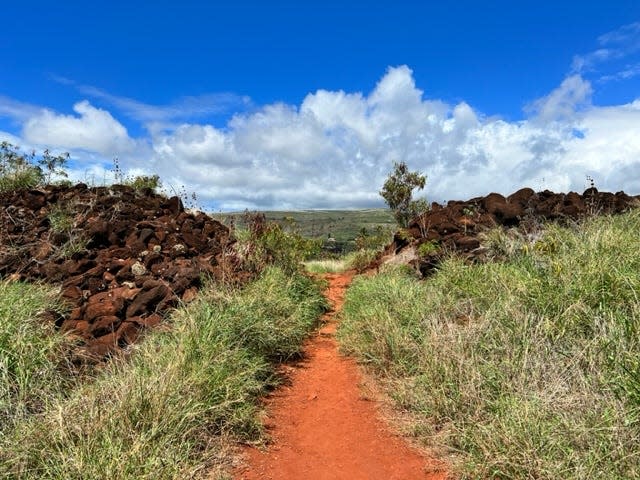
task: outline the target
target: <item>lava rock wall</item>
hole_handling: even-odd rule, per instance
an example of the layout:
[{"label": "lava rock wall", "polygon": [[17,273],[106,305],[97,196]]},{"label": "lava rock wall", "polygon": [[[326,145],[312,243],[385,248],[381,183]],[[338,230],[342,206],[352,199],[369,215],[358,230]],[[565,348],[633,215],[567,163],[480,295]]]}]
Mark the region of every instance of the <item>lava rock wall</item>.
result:
[{"label": "lava rock wall", "polygon": [[205,274],[226,281],[241,281],[242,276],[231,248],[234,241],[227,227],[203,213],[186,213],[179,197],[165,198],[149,190],[139,191],[123,186],[89,188],[80,183],[73,188],[52,186],[41,189],[11,192],[0,195],[0,277],[31,281],[40,280],[61,285],[63,297],[70,307],[70,315],[55,320],[61,329],[73,333],[83,340],[85,354],[98,358],[134,342],[145,328],[157,325],[163,319],[163,312],[181,302],[190,302],[195,296]]},{"label": "lava rock wall", "polygon": [[376,265],[398,256],[409,247],[418,250],[423,243],[431,242],[438,250],[418,258],[414,255],[405,255],[421,273],[427,274],[437,265],[443,251],[450,251],[460,252],[471,258],[481,254],[479,234],[498,226],[519,228],[526,232],[538,228],[541,222],[574,220],[588,215],[622,213],[640,204],[640,196],[630,196],[623,192],[614,193],[600,192],[595,188],[589,188],[582,195],[575,192],[566,193],[555,193],[548,190],[537,192],[529,188],[524,188],[506,197],[497,193],[464,201],[449,201],[446,206],[433,203],[431,209],[412,221],[406,230],[396,233],[391,244],[387,246],[382,256],[376,261]]}]

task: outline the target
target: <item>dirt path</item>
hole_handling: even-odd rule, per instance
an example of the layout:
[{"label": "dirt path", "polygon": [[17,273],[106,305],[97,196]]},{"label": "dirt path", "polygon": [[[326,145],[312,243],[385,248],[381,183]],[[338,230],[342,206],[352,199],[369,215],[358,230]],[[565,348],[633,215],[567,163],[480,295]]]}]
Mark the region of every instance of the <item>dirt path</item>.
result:
[{"label": "dirt path", "polygon": [[273,441],[266,451],[250,447],[245,448],[246,465],[236,471],[235,478],[239,480],[341,480],[409,480],[413,479],[444,480],[447,474],[433,471],[437,462],[430,461],[390,432],[379,416],[376,403],[362,398],[359,386],[360,381],[357,368],[352,360],[341,356],[337,351],[335,314],[342,306],[345,290],[351,281],[353,273],[325,275],[330,284],[326,294],[334,309],[325,315],[323,328],[305,347],[305,360],[291,369],[290,384],[279,388],[267,401],[268,418],[266,423]]}]

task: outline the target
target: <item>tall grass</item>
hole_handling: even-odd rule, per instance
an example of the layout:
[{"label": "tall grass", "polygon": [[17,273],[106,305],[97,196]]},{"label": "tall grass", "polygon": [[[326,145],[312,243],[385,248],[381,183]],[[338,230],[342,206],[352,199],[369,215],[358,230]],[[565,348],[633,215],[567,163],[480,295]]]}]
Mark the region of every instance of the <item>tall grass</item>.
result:
[{"label": "tall grass", "polygon": [[339,273],[344,271],[348,268],[348,263],[347,259],[343,257],[343,258],[332,259],[310,260],[303,263],[305,270],[311,273],[317,274],[328,273]]},{"label": "tall grass", "polygon": [[174,312],[169,330],[155,332],[135,348],[129,358],[111,361],[96,379],[48,406],[41,414],[22,421],[0,439],[0,478],[99,479],[171,479],[209,476],[211,467],[225,463],[221,438],[231,436],[235,439],[255,439],[262,429],[256,418],[258,396],[275,383],[272,362],[297,355],[303,338],[314,327],[325,301],[312,281],[299,275],[287,275],[275,268],[268,268],[257,281],[240,292],[210,291],[188,306]]},{"label": "tall grass", "polygon": [[640,478],[640,242],[640,211],[619,216],[593,219],[574,229],[551,226],[541,238],[504,262],[470,266],[457,259],[446,260],[435,276],[421,283],[399,270],[356,280],[347,294],[343,322],[338,333],[343,349],[356,356],[381,378],[395,401],[414,416],[416,432],[427,444],[445,447],[452,456],[455,472],[463,478],[610,479]]},{"label": "tall grass", "polygon": [[376,258],[380,254],[380,250],[370,249],[362,249],[348,253],[338,258],[332,259],[311,260],[303,262],[304,267],[308,272],[317,274],[328,273],[338,273],[350,270],[365,271]]},{"label": "tall grass", "polygon": [[68,385],[69,377],[63,374],[65,353],[68,342],[63,336],[53,335],[54,327],[53,323],[37,318],[42,311],[61,309],[56,300],[56,291],[49,287],[12,282],[0,281],[0,435],[17,420],[44,407],[53,395]]}]

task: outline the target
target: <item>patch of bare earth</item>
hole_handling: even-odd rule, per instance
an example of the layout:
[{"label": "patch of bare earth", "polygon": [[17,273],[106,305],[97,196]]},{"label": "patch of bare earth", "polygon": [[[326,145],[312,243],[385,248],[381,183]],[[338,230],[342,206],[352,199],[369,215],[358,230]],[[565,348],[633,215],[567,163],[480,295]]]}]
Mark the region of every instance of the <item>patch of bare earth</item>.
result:
[{"label": "patch of bare earth", "polygon": [[266,400],[267,414],[266,424],[272,440],[266,449],[244,446],[245,465],[235,470],[236,480],[286,480],[290,479],[373,480],[445,479],[447,475],[442,463],[413,448],[402,438],[392,433],[381,418],[378,404],[364,396],[360,389],[361,378],[354,360],[339,355],[335,337],[336,325],[335,316],[342,306],[345,291],[352,279],[354,273],[326,274],[329,285],[326,294],[334,309],[325,315],[323,328],[305,347],[303,361],[290,368],[289,383],[276,391]]}]

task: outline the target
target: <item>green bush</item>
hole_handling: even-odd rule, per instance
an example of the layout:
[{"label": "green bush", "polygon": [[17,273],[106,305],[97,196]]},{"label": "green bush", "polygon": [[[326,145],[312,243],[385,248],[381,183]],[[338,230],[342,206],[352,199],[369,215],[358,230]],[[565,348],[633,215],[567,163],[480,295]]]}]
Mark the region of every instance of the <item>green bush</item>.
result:
[{"label": "green bush", "polygon": [[54,233],[68,234],[74,229],[74,218],[69,208],[66,208],[59,204],[54,204],[51,208],[47,217],[49,221],[51,231]]},{"label": "green bush", "polygon": [[412,412],[416,434],[431,446],[439,446],[451,455],[455,473],[463,478],[628,479],[640,477],[640,361],[640,236],[640,210],[625,215],[592,219],[575,229],[550,226],[532,248],[511,248],[508,242],[496,242],[504,261],[471,266],[455,258],[445,260],[432,278],[421,282],[398,270],[356,280],[347,293],[343,320],[338,333],[343,350],[355,356],[377,374],[399,406]]},{"label": "green bush", "polygon": [[32,156],[21,154],[17,148],[7,142],[2,142],[0,145],[0,192],[12,191],[23,188],[32,188],[42,182],[43,178],[41,169],[32,163],[34,154],[30,155]]},{"label": "green bush", "polygon": [[370,232],[364,226],[358,235],[355,239],[355,246],[357,250],[380,250],[390,243],[393,237],[393,231],[387,228],[383,228],[381,225],[377,225],[374,230]]},{"label": "green bush", "polygon": [[420,258],[425,258],[440,251],[440,246],[437,241],[430,240],[420,244],[417,249],[417,253]]},{"label": "green bush", "polygon": [[51,232],[57,236],[56,241],[53,245],[56,251],[57,258],[69,258],[76,254],[85,252],[88,243],[88,239],[82,230],[76,228],[74,216],[71,208],[67,205],[55,204],[51,209],[47,217],[49,221]]}]

